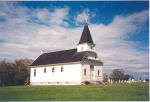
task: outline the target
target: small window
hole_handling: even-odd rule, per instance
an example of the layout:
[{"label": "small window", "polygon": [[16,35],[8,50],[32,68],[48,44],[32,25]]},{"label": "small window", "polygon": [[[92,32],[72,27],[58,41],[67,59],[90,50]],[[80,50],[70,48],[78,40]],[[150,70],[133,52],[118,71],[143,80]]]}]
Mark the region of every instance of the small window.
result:
[{"label": "small window", "polygon": [[36,69],[34,69],[34,76],[36,76]]},{"label": "small window", "polygon": [[94,68],[94,65],[90,65],[90,68]]},{"label": "small window", "polygon": [[64,70],[62,65],[61,70],[62,73]]},{"label": "small window", "polygon": [[90,65],[90,70],[93,71],[94,71],[94,65]]},{"label": "small window", "polygon": [[46,73],[46,68],[44,68],[44,73]]},{"label": "small window", "polygon": [[90,45],[90,49],[93,49],[92,45],[91,47]]},{"label": "small window", "polygon": [[84,75],[86,75],[86,69],[84,69]]},{"label": "small window", "polygon": [[54,66],[52,69],[52,72],[55,72]]},{"label": "small window", "polygon": [[98,77],[99,75],[99,69],[98,71]]}]

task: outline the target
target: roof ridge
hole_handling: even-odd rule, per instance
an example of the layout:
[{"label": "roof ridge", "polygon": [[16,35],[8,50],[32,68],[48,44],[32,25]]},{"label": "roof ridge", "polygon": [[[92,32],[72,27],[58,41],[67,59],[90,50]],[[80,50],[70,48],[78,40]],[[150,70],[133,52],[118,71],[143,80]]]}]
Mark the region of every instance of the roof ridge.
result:
[{"label": "roof ridge", "polygon": [[74,49],[62,50],[50,52],[44,53],[41,55],[45,54],[52,53],[61,52],[67,51],[71,50],[69,51],[73,50],[77,50],[77,48],[74,48]]}]

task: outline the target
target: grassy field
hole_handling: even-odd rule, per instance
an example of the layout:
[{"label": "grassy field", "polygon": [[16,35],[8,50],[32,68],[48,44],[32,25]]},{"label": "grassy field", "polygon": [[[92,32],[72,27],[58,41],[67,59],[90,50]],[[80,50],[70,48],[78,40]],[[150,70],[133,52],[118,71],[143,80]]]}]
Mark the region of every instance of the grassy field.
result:
[{"label": "grassy field", "polygon": [[105,101],[103,100],[110,101],[121,101],[119,100],[126,101],[131,101],[131,100],[135,101],[139,100],[141,101],[143,100],[148,101],[149,99],[149,83],[133,83],[131,84],[122,84],[104,85],[93,85],[69,86],[22,86],[4,87],[0,87],[0,101],[10,101],[8,100],[15,101],[30,101],[28,100],[37,101],[37,100],[42,101],[52,100],[59,101],[79,101],[77,100],[86,101]]}]

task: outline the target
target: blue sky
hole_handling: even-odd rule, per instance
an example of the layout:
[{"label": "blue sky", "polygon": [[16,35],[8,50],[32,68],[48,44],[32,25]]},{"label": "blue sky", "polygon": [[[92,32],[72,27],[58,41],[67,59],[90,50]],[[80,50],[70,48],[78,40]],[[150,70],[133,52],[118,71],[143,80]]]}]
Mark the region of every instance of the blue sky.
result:
[{"label": "blue sky", "polygon": [[148,21],[149,23],[148,12],[149,8],[148,5],[148,1],[114,1],[101,1],[89,2],[85,1],[81,2],[77,1],[68,2],[64,1],[58,2],[54,1],[52,2],[48,1],[44,2],[30,2],[0,2],[0,55],[1,59],[5,59],[12,60],[16,59],[25,58],[36,59],[40,55],[40,51],[43,50],[46,52],[56,51],[61,50],[75,48],[80,38],[83,28],[84,22],[87,18],[89,26],[93,39],[96,44],[96,48],[99,55],[101,59],[104,63],[104,73],[110,73],[114,68],[124,69],[125,73],[130,73],[139,79],[139,75],[143,78],[147,78],[148,76],[149,60],[148,62],[149,40],[149,32]]},{"label": "blue sky", "polygon": [[[144,1],[128,1],[124,2],[120,1],[108,1],[110,2],[102,1],[89,2],[81,1],[83,2],[79,1],[65,2],[55,2],[57,1],[49,2],[34,2],[29,1],[31,2],[22,2],[21,4],[30,8],[45,8],[49,9],[57,7],[69,7],[70,9],[70,20],[71,18],[72,20],[76,13],[76,11],[82,12],[82,9],[88,8],[91,12],[92,14],[93,10],[95,14],[96,12],[96,16],[90,19],[90,22],[93,23],[101,23],[106,24],[106,25],[110,23],[116,15],[125,15],[131,13],[138,12],[143,10],[147,10],[149,8],[148,6],[148,2]],[[148,46],[148,20],[146,24],[145,23],[144,31],[143,29],[140,33],[142,36],[130,36],[129,40],[141,41],[141,44],[144,46]],[[70,24],[70,27],[75,26],[73,21],[71,20],[67,22],[71,23]],[[141,33],[143,33],[142,35]]]}]

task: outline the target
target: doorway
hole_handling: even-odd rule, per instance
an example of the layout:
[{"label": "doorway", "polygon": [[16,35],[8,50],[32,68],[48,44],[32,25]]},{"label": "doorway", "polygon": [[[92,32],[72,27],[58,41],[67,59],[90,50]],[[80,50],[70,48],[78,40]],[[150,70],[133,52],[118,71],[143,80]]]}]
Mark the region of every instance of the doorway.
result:
[{"label": "doorway", "polygon": [[90,79],[91,81],[95,80],[95,76],[94,69],[94,65],[90,65]]}]

